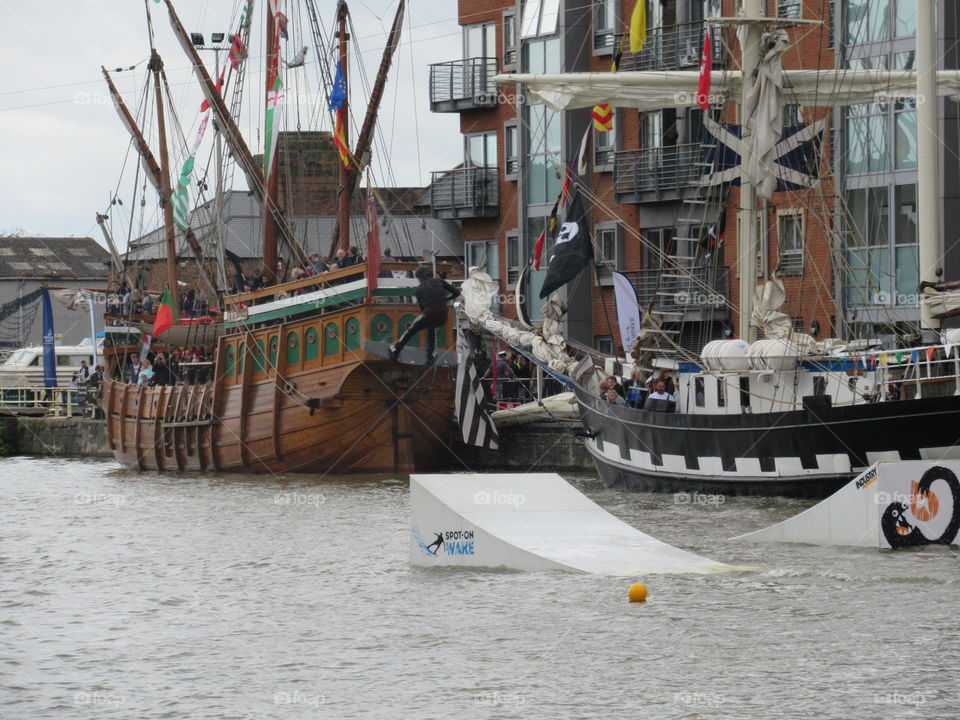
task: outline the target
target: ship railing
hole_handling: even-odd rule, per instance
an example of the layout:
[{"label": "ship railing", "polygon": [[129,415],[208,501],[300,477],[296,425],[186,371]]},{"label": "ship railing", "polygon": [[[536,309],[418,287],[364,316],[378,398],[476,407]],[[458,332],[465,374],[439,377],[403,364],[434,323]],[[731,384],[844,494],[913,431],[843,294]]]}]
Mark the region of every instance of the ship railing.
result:
[{"label": "ship railing", "polygon": [[82,417],[87,417],[96,414],[98,391],[83,387],[59,387],[53,388],[30,386],[0,386],[0,414],[19,416]]},{"label": "ship railing", "polygon": [[[642,49],[639,53],[625,52],[617,69],[624,71],[668,71],[700,67],[706,23],[702,20],[665,26],[650,27],[647,31],[646,40]],[[721,39],[721,35],[729,39],[728,31],[714,26],[713,55],[713,65],[722,67],[727,55],[726,47],[729,45]],[[623,34],[616,34],[609,42],[609,47],[614,48],[619,47]]]}]

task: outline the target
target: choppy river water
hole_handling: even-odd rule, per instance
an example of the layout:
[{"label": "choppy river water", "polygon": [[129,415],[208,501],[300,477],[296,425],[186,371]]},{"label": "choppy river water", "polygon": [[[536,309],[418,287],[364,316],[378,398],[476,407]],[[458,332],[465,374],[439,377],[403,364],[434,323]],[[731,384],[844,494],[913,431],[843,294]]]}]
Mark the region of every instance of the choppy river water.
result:
[{"label": "choppy river water", "polygon": [[568,574],[420,570],[408,565],[408,494],[405,480],[134,474],[107,462],[16,458],[0,461],[0,499],[4,515],[0,543],[0,717],[35,720],[51,718],[740,718],[955,718],[960,716],[960,570],[957,551],[942,547],[893,552],[730,542],[729,537],[778,521],[809,505],[808,501],[701,497],[690,503],[665,494],[637,494],[604,489],[594,477],[572,479],[589,496],[619,517],[661,539],[721,561],[764,567],[763,572],[733,575],[648,577],[649,601],[641,606],[626,601],[629,579]]}]

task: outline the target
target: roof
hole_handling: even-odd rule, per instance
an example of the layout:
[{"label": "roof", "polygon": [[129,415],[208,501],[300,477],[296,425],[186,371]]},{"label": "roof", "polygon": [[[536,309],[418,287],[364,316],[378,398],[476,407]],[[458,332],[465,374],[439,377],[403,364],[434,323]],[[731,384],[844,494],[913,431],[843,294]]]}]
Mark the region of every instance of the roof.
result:
[{"label": "roof", "polygon": [[90,237],[7,237],[0,237],[0,278],[87,279],[102,279],[106,278],[110,257],[109,253]]},{"label": "roof", "polygon": [[[410,212],[402,214],[381,215],[381,249],[391,248],[395,257],[421,256],[425,249],[435,249],[440,258],[460,258],[463,254],[459,225],[455,222]],[[250,192],[234,190],[224,194],[224,211],[227,249],[243,259],[261,258],[262,220],[259,203]],[[318,252],[323,256],[328,255],[335,219],[334,215],[300,215],[287,218],[301,244],[308,253]],[[131,261],[154,260],[164,257],[162,227],[130,242],[126,260]],[[191,215],[191,226],[205,249],[212,247],[214,204],[212,200],[195,208]],[[364,250],[366,245],[367,222],[361,211],[352,217],[350,225],[350,242]],[[397,188],[381,194],[388,208],[401,198],[412,199],[422,194],[422,189]],[[180,257],[191,256],[191,251],[179,232],[176,251]]]}]

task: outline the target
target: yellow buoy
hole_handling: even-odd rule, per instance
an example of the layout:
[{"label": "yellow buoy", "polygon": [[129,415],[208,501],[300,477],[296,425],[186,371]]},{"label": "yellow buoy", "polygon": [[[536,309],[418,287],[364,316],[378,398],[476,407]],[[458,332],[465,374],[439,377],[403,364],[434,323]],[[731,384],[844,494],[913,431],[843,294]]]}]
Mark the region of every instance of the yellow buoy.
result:
[{"label": "yellow buoy", "polygon": [[628,595],[630,602],[636,603],[645,602],[647,595],[647,590],[646,586],[640,583],[637,583],[630,586],[628,593]]}]

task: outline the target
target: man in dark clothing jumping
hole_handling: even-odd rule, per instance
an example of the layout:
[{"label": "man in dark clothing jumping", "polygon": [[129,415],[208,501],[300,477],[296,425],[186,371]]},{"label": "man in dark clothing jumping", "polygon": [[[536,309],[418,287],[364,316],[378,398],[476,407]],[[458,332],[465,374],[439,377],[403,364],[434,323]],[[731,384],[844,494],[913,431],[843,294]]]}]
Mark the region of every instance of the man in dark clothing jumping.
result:
[{"label": "man in dark clothing jumping", "polygon": [[427,363],[433,363],[435,347],[435,328],[444,326],[447,319],[447,301],[460,296],[460,291],[444,280],[435,278],[427,266],[421,265],[416,268],[414,276],[420,283],[415,293],[421,312],[396,343],[390,345],[390,359],[396,361],[402,349],[413,335],[426,328],[427,346]]}]

